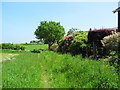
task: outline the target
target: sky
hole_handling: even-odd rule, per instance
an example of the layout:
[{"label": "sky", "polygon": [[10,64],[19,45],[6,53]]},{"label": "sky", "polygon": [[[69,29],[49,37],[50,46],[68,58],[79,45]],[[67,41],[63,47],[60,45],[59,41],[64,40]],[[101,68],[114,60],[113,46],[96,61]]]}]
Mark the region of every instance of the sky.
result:
[{"label": "sky", "polygon": [[53,21],[60,22],[60,24],[65,28],[66,34],[68,30],[72,28],[76,28],[80,30],[87,31],[91,28],[93,29],[108,28],[112,28],[117,27],[117,12],[115,15],[112,11],[116,9],[118,7],[118,3],[116,2],[2,2],[2,43],[23,43],[28,42],[32,40],[35,40],[35,36],[34,33],[41,21]]}]

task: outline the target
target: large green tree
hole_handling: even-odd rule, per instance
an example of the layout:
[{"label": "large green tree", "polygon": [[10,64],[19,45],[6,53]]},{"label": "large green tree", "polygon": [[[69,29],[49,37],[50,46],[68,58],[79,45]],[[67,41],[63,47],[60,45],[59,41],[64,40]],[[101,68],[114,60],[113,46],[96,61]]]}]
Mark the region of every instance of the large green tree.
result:
[{"label": "large green tree", "polygon": [[34,34],[35,34],[37,39],[43,39],[47,44],[48,42],[49,48],[50,50],[50,46],[54,43],[57,42],[64,37],[65,31],[63,26],[61,26],[59,22],[51,21],[46,22],[48,21],[41,21],[40,25],[39,25]]}]

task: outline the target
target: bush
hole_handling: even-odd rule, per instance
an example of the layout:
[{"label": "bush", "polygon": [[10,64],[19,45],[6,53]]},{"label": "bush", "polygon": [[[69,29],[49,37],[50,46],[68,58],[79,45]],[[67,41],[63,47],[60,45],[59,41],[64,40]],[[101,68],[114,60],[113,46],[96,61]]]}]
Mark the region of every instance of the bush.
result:
[{"label": "bush", "polygon": [[60,41],[58,49],[59,52],[65,53],[70,52],[70,46],[72,39],[73,41],[73,36],[72,35],[68,35],[68,36],[64,38],[64,39]]},{"label": "bush", "polygon": [[13,49],[14,47],[14,45],[10,43],[2,43],[1,47],[2,45],[2,49]]},{"label": "bush", "polygon": [[75,33],[73,37],[74,37],[70,46],[70,53],[73,55],[80,54],[81,53],[84,57],[86,55],[86,51],[87,47],[88,43],[87,45],[88,39],[87,37],[88,33],[89,32],[80,31],[76,33]]},{"label": "bush", "polygon": [[14,46],[14,50],[25,50],[25,47],[22,45],[17,45],[19,44],[15,45]]},{"label": "bush", "polygon": [[118,45],[120,41],[120,32],[116,33],[105,37],[101,40],[103,46],[107,49],[112,50],[116,50],[114,51],[118,50]]},{"label": "bush", "polygon": [[25,50],[25,46],[18,44],[15,45],[10,43],[2,43],[0,47],[0,48],[5,49],[20,50]]},{"label": "bush", "polygon": [[62,40],[61,41],[59,44],[58,52],[59,51],[65,53],[69,52],[73,55],[82,54],[84,57],[86,55],[87,51],[86,50],[88,46],[88,42],[87,44],[88,40],[87,38],[88,32],[80,31],[77,32],[72,35],[69,35]]},{"label": "bush", "polygon": [[59,50],[58,49],[58,44],[53,44],[50,48],[50,50],[55,51]]},{"label": "bush", "polygon": [[[101,41],[103,45],[105,49],[106,47],[106,52],[111,56],[110,60],[110,64],[111,62],[114,66],[115,64],[120,62],[119,56],[120,52],[118,52],[119,48],[120,40],[120,32],[104,37],[102,41],[101,39]],[[118,63],[118,65],[119,65],[119,64]]]},{"label": "bush", "polygon": [[90,31],[89,30],[88,37],[88,42],[92,44],[94,42],[97,46],[101,47],[102,45],[101,41],[99,40],[101,40],[106,36],[113,34],[115,31],[116,30],[106,29],[101,29],[95,30],[97,29]]},{"label": "bush", "polygon": [[[88,43],[92,44],[91,45],[91,50],[93,54],[93,51],[92,51],[94,47],[95,45],[96,47],[96,55],[97,53],[96,59],[98,57],[102,57],[108,55],[108,53],[107,53],[105,48],[103,46],[101,42],[101,41],[104,37],[112,34],[116,32],[115,30],[109,29],[100,29],[96,30],[91,31],[93,30],[91,30],[89,31],[88,36]],[[94,54],[95,56],[95,53]]]}]

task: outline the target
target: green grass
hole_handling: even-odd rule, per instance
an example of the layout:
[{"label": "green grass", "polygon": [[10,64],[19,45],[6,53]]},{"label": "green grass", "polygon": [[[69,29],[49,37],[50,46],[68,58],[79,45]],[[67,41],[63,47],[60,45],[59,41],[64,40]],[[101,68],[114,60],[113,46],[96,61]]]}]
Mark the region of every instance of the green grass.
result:
[{"label": "green grass", "polygon": [[21,53],[28,53],[25,51],[14,50],[2,49],[4,50],[0,50],[0,53],[5,53],[9,54],[12,53],[16,54]]},{"label": "green grass", "polygon": [[[50,51],[46,51],[38,54],[34,53],[19,53],[19,55],[15,57],[15,59],[8,61],[2,63],[2,87],[5,88],[117,88],[118,78],[118,76],[114,67],[110,66],[109,65],[105,63],[92,60],[83,58],[79,55],[74,57],[69,54],[60,54]],[[31,46],[27,49],[33,49],[34,46]]]},{"label": "green grass", "polygon": [[3,62],[2,67],[2,76],[3,88],[23,88],[21,87],[28,88],[32,88],[39,87],[37,88],[44,86],[41,83],[41,75],[40,60],[38,58],[38,54],[26,53],[28,54],[23,53],[25,54],[20,54],[20,55],[16,57],[16,59],[9,61]]},{"label": "green grass", "polygon": [[48,45],[46,44],[38,44],[34,45],[25,45],[26,49],[27,50],[40,49],[48,49]]},{"label": "green grass", "polygon": [[47,50],[48,49],[48,45],[46,44],[38,44],[32,45],[34,44],[30,45],[29,44],[27,45],[23,45],[27,48],[26,49],[22,51],[18,50],[13,50],[5,49],[1,50],[0,48],[0,53],[17,53],[15,54],[20,53],[29,53],[29,50],[38,49],[42,49]]}]

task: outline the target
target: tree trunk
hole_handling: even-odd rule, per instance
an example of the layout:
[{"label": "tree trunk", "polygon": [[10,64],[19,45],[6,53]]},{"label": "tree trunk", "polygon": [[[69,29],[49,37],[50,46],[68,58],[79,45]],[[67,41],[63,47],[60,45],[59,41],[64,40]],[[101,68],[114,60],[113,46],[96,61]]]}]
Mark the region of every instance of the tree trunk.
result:
[{"label": "tree trunk", "polygon": [[86,48],[86,56],[88,59],[88,45]]},{"label": "tree trunk", "polygon": [[93,49],[94,59],[97,59],[97,48],[94,42],[93,43]]}]

